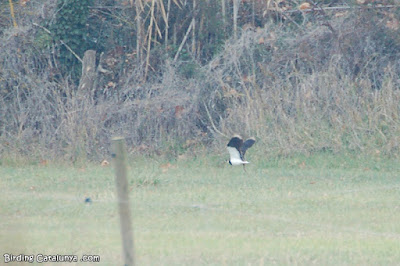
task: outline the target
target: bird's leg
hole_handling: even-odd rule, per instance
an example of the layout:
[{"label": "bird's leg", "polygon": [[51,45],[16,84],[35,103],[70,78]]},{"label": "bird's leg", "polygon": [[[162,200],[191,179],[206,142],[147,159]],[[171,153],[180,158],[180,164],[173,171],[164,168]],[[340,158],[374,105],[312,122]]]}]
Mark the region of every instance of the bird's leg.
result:
[{"label": "bird's leg", "polygon": [[247,172],[245,168],[245,164],[243,164],[243,165],[244,172],[248,173]]}]

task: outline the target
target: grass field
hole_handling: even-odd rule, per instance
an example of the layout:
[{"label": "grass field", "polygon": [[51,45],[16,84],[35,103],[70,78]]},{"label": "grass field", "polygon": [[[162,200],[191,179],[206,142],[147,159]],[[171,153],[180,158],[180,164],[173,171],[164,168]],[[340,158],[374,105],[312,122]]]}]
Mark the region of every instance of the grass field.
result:
[{"label": "grass field", "polygon": [[[398,265],[400,261],[400,193],[399,164],[397,159],[359,158],[327,154],[309,157],[299,156],[288,158],[254,162],[247,167],[247,173],[240,167],[232,167],[222,162],[220,157],[208,159],[200,158],[168,163],[154,159],[137,158],[129,163],[129,177],[132,207],[136,258],[138,265]],[[35,165],[15,165],[3,163],[0,167],[0,186],[1,190],[0,207],[0,265],[4,262],[3,253],[21,254],[75,254],[80,259],[82,255],[100,255],[102,261],[96,265],[122,265],[121,245],[113,168],[90,164],[82,168],[53,164],[45,166]],[[91,197],[92,203],[84,203],[85,197]],[[70,263],[59,263],[56,265],[75,265]]]}]

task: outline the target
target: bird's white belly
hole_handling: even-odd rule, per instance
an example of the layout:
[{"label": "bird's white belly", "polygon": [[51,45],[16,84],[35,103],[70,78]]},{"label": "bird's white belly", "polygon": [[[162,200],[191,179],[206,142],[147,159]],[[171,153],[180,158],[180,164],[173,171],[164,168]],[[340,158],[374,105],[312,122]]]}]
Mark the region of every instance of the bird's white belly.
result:
[{"label": "bird's white belly", "polygon": [[246,164],[250,163],[249,162],[240,160],[241,159],[231,159],[231,164],[234,166]]}]

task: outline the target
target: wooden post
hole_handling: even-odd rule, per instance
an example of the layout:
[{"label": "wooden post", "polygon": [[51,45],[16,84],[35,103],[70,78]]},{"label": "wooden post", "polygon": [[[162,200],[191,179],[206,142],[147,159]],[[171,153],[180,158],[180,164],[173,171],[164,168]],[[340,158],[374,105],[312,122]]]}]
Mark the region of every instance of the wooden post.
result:
[{"label": "wooden post", "polygon": [[134,255],[133,234],[131,218],[129,195],[128,194],[128,186],[127,175],[126,162],[125,139],[122,137],[116,137],[112,139],[114,151],[113,158],[114,156],[114,163],[116,175],[116,184],[118,196],[118,201],[120,220],[120,226],[123,245],[124,261],[124,266],[130,266],[134,265]]},{"label": "wooden post", "polygon": [[81,78],[79,84],[78,90],[80,94],[90,98],[91,99],[93,99],[95,89],[96,89],[94,86],[96,78],[97,73],[96,70],[96,51],[92,50],[87,50],[84,54],[83,60],[82,63],[82,73]]}]

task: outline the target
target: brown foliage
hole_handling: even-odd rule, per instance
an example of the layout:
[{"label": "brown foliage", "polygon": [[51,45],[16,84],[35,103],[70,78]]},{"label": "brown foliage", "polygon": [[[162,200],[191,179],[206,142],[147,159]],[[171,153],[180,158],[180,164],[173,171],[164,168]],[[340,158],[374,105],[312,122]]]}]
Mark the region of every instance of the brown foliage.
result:
[{"label": "brown foliage", "polygon": [[[198,149],[203,146],[220,149],[231,134],[238,133],[257,136],[261,153],[289,154],[295,152],[336,151],[349,150],[370,153],[397,154],[399,150],[400,80],[399,58],[400,42],[398,13],[386,10],[356,9],[342,12],[340,16],[315,11],[278,22],[274,20],[260,27],[252,27],[242,31],[237,40],[230,39],[211,61],[196,65],[192,70],[185,60],[172,64],[168,58],[162,59],[163,51],[158,49],[154,57],[157,63],[151,79],[143,83],[143,66],[134,64],[134,52],[115,47],[106,52],[103,66],[113,73],[100,73],[94,94],[78,97],[78,86],[67,77],[60,76],[50,46],[44,49],[38,42],[38,28],[24,27],[2,31],[0,46],[0,154],[14,153],[41,158],[50,156],[67,158],[74,161],[82,157],[103,160],[109,152],[110,138],[114,135],[125,135],[131,153],[169,153],[178,156],[186,150]],[[193,75],[181,74],[192,71]]]}]

